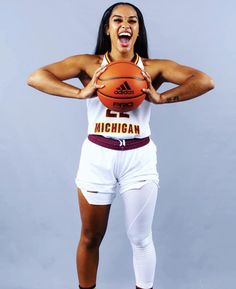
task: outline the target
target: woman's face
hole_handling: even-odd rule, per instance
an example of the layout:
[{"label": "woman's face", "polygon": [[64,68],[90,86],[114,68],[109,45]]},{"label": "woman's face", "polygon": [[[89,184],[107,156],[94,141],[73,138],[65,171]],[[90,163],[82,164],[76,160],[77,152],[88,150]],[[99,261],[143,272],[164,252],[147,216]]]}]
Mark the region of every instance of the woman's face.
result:
[{"label": "woman's face", "polygon": [[111,45],[112,49],[116,49],[121,53],[133,51],[134,45],[138,36],[139,28],[138,17],[136,12],[134,8],[128,5],[119,5],[114,8],[111,15],[109,19],[109,25],[106,32],[109,34],[111,41]]}]

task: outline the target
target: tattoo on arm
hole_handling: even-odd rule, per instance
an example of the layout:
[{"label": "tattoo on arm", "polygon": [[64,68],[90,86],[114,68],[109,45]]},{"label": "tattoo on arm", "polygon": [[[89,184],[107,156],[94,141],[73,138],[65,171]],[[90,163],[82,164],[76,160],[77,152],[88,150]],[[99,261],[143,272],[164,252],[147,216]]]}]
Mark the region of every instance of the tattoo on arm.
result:
[{"label": "tattoo on arm", "polygon": [[166,99],[167,104],[168,103],[177,102],[180,100],[179,97],[180,96],[173,96],[175,97],[170,97]]}]

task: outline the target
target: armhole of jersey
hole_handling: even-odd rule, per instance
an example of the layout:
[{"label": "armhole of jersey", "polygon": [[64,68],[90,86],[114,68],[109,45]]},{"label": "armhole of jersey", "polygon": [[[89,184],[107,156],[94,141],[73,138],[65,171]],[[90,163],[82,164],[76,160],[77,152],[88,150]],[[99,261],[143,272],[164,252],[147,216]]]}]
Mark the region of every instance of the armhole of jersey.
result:
[{"label": "armhole of jersey", "polygon": [[134,64],[138,65],[139,59],[140,58],[138,54],[136,52],[135,61],[134,59]]},{"label": "armhole of jersey", "polygon": [[104,56],[108,64],[112,62],[111,61],[109,57],[108,51],[107,51]]}]

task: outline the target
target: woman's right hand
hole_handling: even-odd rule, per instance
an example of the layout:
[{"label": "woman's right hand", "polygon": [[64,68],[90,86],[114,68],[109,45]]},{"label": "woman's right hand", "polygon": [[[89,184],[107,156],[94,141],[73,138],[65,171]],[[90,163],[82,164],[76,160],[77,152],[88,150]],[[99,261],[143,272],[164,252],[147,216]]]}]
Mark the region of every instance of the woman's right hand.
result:
[{"label": "woman's right hand", "polygon": [[81,99],[85,99],[90,98],[94,96],[95,96],[96,92],[97,89],[102,88],[105,86],[104,84],[100,85],[97,84],[97,81],[100,75],[106,70],[107,66],[107,65],[99,67],[99,68],[95,71],[93,76],[91,80],[84,88],[80,90],[79,97]]}]

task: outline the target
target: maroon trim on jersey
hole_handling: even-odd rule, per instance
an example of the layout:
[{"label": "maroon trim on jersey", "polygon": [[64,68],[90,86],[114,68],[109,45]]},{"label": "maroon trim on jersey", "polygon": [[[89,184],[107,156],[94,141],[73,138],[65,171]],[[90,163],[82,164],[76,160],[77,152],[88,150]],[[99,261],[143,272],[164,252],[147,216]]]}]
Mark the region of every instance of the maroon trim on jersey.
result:
[{"label": "maroon trim on jersey", "polygon": [[148,137],[143,138],[123,139],[119,139],[107,138],[101,135],[97,135],[89,134],[88,137],[89,140],[94,143],[101,146],[109,149],[118,150],[129,150],[138,148],[144,146],[150,142],[150,138]]},{"label": "maroon trim on jersey", "polygon": [[[130,61],[132,62],[137,65],[137,64],[139,60],[139,56],[136,52],[135,55],[133,59]],[[108,51],[105,53],[105,57],[109,65],[109,63],[112,63],[112,59],[111,59]]]},{"label": "maroon trim on jersey", "polygon": [[79,288],[82,289],[95,289],[96,285],[95,285],[91,287],[81,287],[79,284]]}]

